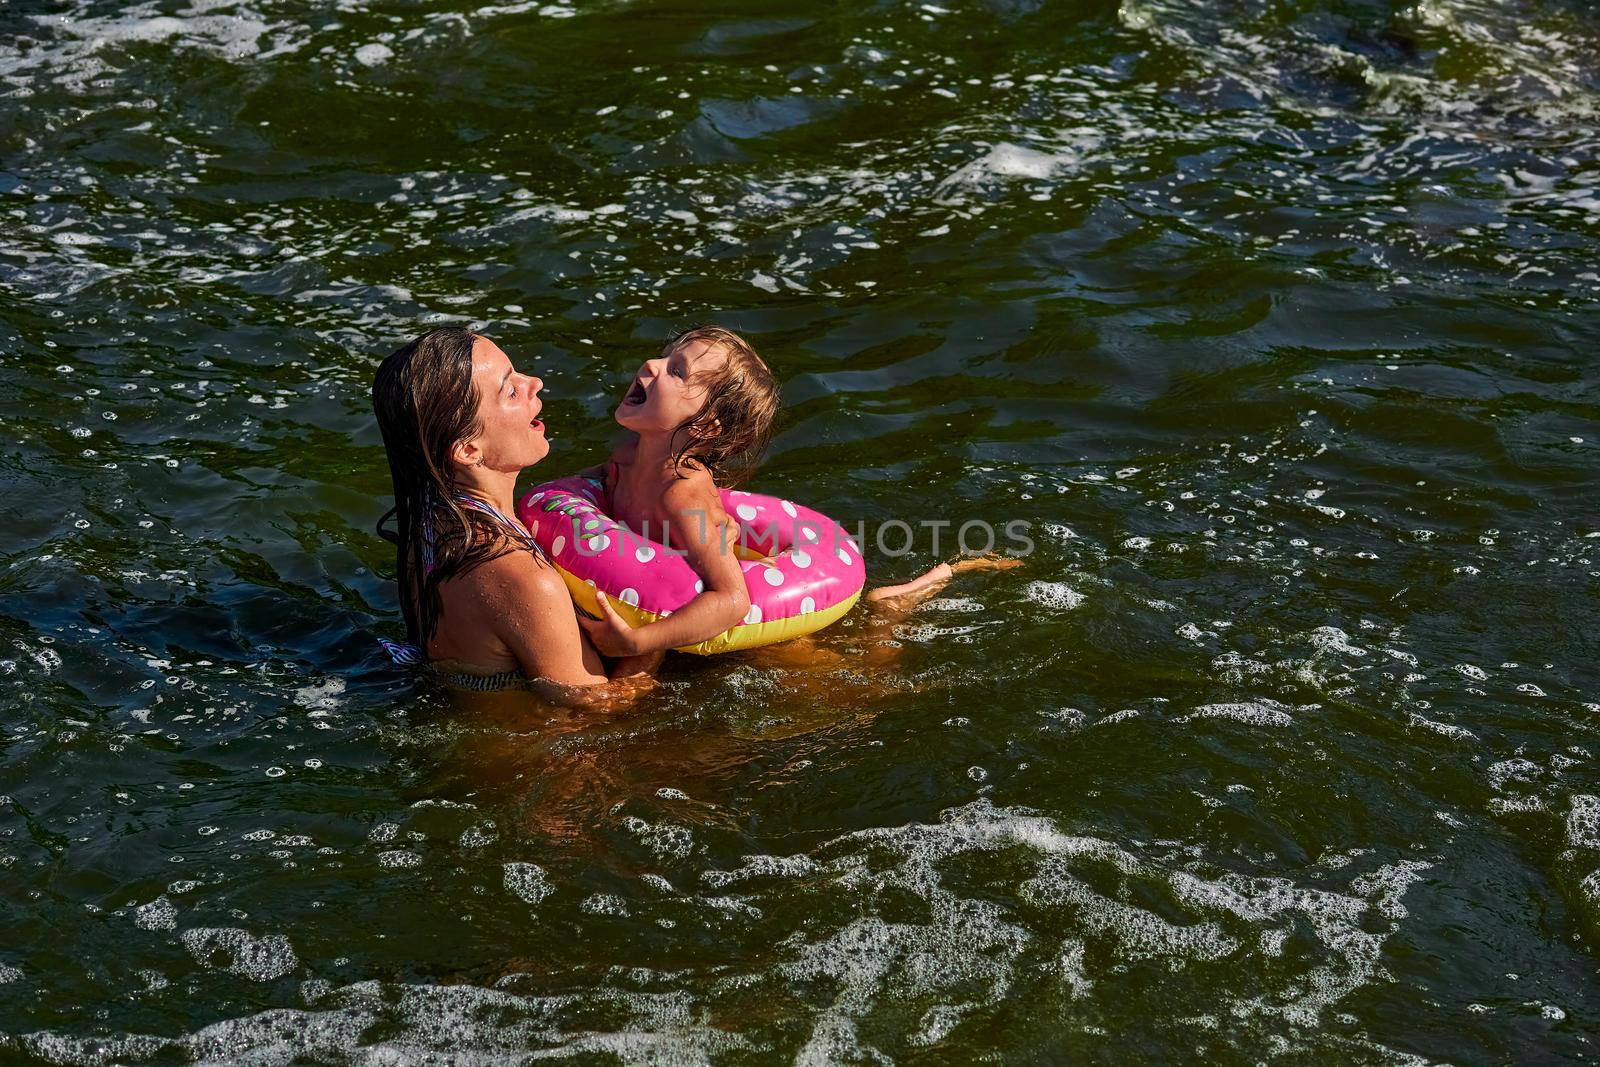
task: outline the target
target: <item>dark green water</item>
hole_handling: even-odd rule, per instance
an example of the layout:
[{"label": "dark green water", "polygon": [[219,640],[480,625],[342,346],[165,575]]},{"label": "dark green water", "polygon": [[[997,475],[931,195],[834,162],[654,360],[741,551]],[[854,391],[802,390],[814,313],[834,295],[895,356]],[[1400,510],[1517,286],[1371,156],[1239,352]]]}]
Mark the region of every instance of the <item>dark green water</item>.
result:
[{"label": "dark green water", "polygon": [[[1600,424],[1600,15],[1576,0],[1161,0],[793,5],[441,3],[168,0],[132,5],[12,1],[0,6],[0,959],[0,1050],[61,1063],[516,1063],[542,1054],[585,1062],[1501,1062],[1587,1060],[1599,1033],[1600,784],[1596,598]],[[389,485],[366,394],[377,359],[432,321],[472,323],[547,382],[552,478],[600,458],[623,380],[673,326],[707,318],[746,330],[784,381],[790,418],[757,485],[849,520],[1031,520],[1038,549],[1021,572],[960,580],[900,628],[904,651],[890,669],[802,674],[731,658],[674,662],[661,694],[611,723],[552,716],[523,694],[461,706],[389,665],[370,635],[398,632],[388,547],[371,533]],[[926,539],[913,557],[868,556],[876,580],[904,578],[935,559]]]}]

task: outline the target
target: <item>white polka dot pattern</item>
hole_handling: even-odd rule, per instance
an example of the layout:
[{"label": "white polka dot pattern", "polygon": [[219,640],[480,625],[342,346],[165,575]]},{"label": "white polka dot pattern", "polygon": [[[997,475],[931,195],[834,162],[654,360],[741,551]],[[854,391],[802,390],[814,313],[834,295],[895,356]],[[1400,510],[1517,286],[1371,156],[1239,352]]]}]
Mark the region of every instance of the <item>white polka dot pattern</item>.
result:
[{"label": "white polka dot pattern", "polygon": [[[751,604],[741,624],[689,648],[700,653],[748,647],[809,633],[833,618],[861,592],[865,575],[858,548],[839,523],[790,500],[739,491],[722,491],[723,506],[739,528],[743,557],[740,562]],[[530,534],[570,582],[582,582],[607,596],[634,626],[668,616],[706,589],[681,550],[641,537],[606,514],[607,502],[603,490],[590,495],[591,480],[571,478],[539,486],[522,500],[517,513]]]}]

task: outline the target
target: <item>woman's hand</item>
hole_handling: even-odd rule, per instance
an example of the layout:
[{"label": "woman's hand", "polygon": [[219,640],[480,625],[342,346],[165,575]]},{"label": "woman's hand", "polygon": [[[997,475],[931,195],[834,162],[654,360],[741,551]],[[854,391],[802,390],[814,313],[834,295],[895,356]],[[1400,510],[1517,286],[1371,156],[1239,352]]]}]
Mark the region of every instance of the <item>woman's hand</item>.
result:
[{"label": "woman's hand", "polygon": [[615,659],[610,664],[609,675],[613,683],[625,680],[638,680],[644,678],[652,678],[664,660],[665,651],[653,651]]},{"label": "woman's hand", "polygon": [[639,631],[629,626],[612,607],[604,593],[596,589],[596,598],[601,616],[598,621],[579,614],[578,621],[594,646],[602,655],[614,658],[629,657],[653,650],[645,647],[638,637]]}]

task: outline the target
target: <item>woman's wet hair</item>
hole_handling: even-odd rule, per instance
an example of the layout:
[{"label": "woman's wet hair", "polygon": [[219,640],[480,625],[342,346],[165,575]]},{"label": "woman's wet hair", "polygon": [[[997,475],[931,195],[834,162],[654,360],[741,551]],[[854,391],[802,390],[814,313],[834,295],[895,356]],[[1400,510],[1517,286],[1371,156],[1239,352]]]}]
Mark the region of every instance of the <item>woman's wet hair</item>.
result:
[{"label": "woman's wet hair", "polygon": [[[397,546],[397,572],[401,603],[410,641],[424,650],[437,629],[441,611],[440,584],[520,547],[509,543],[493,518],[456,503],[455,465],[449,456],[455,444],[479,434],[479,395],[474,383],[472,353],[476,335],[456,326],[433,328],[391,354],[380,364],[372,389],[372,402],[387,453],[396,504],[377,523],[377,533]],[[392,517],[394,529],[385,528]]]},{"label": "woman's wet hair", "polygon": [[728,357],[725,364],[703,376],[708,396],[697,413],[673,432],[671,453],[674,470],[687,461],[707,469],[718,486],[736,485],[754,472],[769,444],[782,400],[773,374],[750,344],[733,331],[714,325],[698,325],[679,331],[663,346],[663,357],[687,344],[697,341],[722,348]]}]

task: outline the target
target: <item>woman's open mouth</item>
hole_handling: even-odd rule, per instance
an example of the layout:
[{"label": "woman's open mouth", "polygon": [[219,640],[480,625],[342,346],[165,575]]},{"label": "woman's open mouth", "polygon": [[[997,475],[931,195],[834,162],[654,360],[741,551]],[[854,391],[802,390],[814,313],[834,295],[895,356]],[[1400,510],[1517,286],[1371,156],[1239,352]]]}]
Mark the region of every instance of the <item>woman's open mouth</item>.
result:
[{"label": "woman's open mouth", "polygon": [[545,430],[544,424],[537,418],[530,421],[530,426],[536,431],[541,434],[543,434]]},{"label": "woman's open mouth", "polygon": [[644,386],[640,381],[636,380],[630,390],[624,399],[623,405],[636,405],[644,403],[647,398],[647,394]]}]

